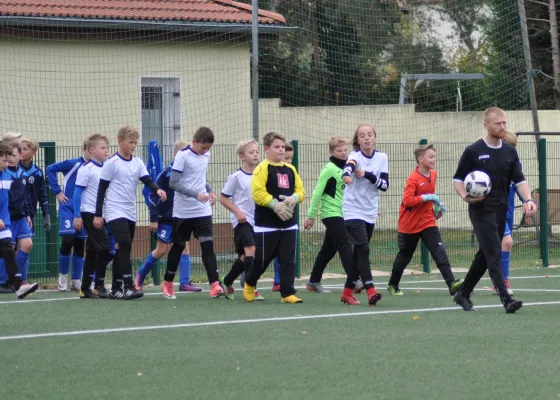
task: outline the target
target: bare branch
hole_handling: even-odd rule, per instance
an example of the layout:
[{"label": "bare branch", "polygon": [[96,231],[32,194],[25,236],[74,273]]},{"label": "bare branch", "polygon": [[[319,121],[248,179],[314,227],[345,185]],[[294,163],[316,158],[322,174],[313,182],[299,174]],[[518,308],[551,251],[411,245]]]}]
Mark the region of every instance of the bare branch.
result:
[{"label": "bare branch", "polygon": [[545,73],[540,70],[536,69],[532,70],[536,72],[537,72],[554,81],[554,78],[551,76]]},{"label": "bare branch", "polygon": [[534,0],[527,0],[533,3],[545,6],[548,8],[548,4],[540,1]]},{"label": "bare branch", "polygon": [[526,18],[527,20],[538,21],[549,23],[550,23],[550,21],[546,19],[536,18]]}]

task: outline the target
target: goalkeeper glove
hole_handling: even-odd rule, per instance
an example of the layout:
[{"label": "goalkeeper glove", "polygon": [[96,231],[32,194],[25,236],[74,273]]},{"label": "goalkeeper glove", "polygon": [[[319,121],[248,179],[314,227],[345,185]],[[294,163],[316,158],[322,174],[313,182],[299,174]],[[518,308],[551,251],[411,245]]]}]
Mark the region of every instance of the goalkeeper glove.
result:
[{"label": "goalkeeper glove", "polygon": [[441,205],[435,204],[434,211],[434,215],[436,219],[437,220],[441,218],[445,212],[446,210],[446,208],[444,204],[439,204]]},{"label": "goalkeeper glove", "polygon": [[42,217],[44,217],[44,225],[43,223],[44,230],[45,232],[49,232],[51,229],[51,222],[50,215],[48,214],[46,214]]},{"label": "goalkeeper glove", "polygon": [[283,202],[278,202],[278,201],[274,199],[269,202],[267,206],[272,209],[275,213],[282,221],[286,221],[292,218],[293,216],[293,211],[287,203]]},{"label": "goalkeeper glove", "polygon": [[282,202],[285,203],[293,210],[300,201],[299,196],[296,194],[294,194],[290,196],[280,195],[279,197]]},{"label": "goalkeeper glove", "polygon": [[439,205],[441,204],[440,200],[438,196],[434,194],[425,194],[420,196],[422,198],[424,202],[432,201],[436,204]]}]

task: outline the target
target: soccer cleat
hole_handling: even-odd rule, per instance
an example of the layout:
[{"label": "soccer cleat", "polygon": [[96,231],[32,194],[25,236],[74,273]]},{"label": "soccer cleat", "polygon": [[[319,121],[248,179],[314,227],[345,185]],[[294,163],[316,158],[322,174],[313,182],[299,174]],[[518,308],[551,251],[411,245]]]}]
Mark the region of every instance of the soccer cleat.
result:
[{"label": "soccer cleat", "polygon": [[210,286],[210,297],[213,298],[218,298],[223,295],[225,294],[224,290],[219,281],[214,281]]},{"label": "soccer cleat", "polygon": [[360,294],[364,289],[365,288],[361,280],[358,280],[355,284],[353,291],[354,294]]},{"label": "soccer cleat", "polygon": [[203,289],[193,284],[190,281],[186,283],[179,286],[179,291],[182,292],[201,292],[202,290]]},{"label": "soccer cleat", "polygon": [[361,303],[354,297],[351,289],[344,288],[341,297],[341,302],[346,304],[349,305],[360,305]]},{"label": "soccer cleat", "polygon": [[124,299],[124,293],[122,289],[111,289],[109,293],[109,299],[113,299],[122,300]]},{"label": "soccer cleat", "polygon": [[14,293],[15,291],[14,287],[10,285],[6,284],[2,284],[1,286],[0,284],[0,294],[3,294]]},{"label": "soccer cleat", "polygon": [[306,284],[306,287],[307,291],[319,293],[330,293],[330,291],[324,288],[320,282],[318,283],[313,283],[308,281]]},{"label": "soccer cleat", "polygon": [[368,304],[374,306],[376,306],[379,301],[382,297],[382,294],[376,291],[374,287],[373,290],[374,291],[369,292],[368,295]]},{"label": "soccer cleat", "polygon": [[458,290],[453,296],[453,300],[454,302],[462,307],[464,311],[476,311],[473,304],[470,299],[470,296],[465,295],[462,290]]},{"label": "soccer cleat", "polygon": [[244,299],[248,302],[253,302],[255,299],[255,286],[251,286],[246,283],[245,282],[243,294]]},{"label": "soccer cleat", "polygon": [[273,284],[272,289],[273,292],[279,292],[280,290],[280,284]]},{"label": "soccer cleat", "polygon": [[139,271],[137,271],[135,277],[134,281],[134,285],[137,290],[142,290],[146,276],[141,274]]},{"label": "soccer cleat", "polygon": [[100,299],[108,299],[109,297],[109,293],[105,287],[104,286],[100,286],[93,291]]},{"label": "soccer cleat", "polygon": [[288,304],[298,304],[303,302],[303,300],[299,298],[294,295],[289,295],[289,296],[281,298],[281,303]]},{"label": "soccer cleat", "polygon": [[265,299],[264,297],[260,295],[259,291],[255,290],[254,295],[255,295],[254,300],[255,301],[264,301]]},{"label": "soccer cleat", "polygon": [[224,279],[222,277],[221,283],[224,290],[224,294],[225,298],[229,300],[233,300],[234,298],[234,293],[235,291],[232,285],[227,285],[224,283]]},{"label": "soccer cleat", "polygon": [[176,297],[174,294],[174,287],[173,282],[164,281],[162,284],[162,292],[165,298],[170,299],[176,299]]},{"label": "soccer cleat", "polygon": [[131,300],[140,298],[144,295],[142,291],[137,290],[134,286],[135,285],[129,285],[131,286],[126,286],[123,291],[124,294],[123,299],[126,300]]},{"label": "soccer cleat", "polygon": [[36,291],[38,287],[38,283],[29,284],[25,283],[27,284],[22,284],[18,290],[16,292],[18,299],[23,299],[30,294],[31,294]]},{"label": "soccer cleat", "polygon": [[79,295],[80,298],[83,299],[99,299],[99,297],[96,292],[95,292],[88,288],[89,289],[84,290],[80,290]]},{"label": "soccer cleat", "polygon": [[521,300],[514,300],[512,299],[506,303],[505,308],[506,313],[514,313],[520,309],[521,307],[522,309],[522,304],[523,304]]},{"label": "soccer cleat", "polygon": [[62,292],[64,292],[68,290],[67,286],[68,284],[68,274],[59,274],[58,285],[58,290]]},{"label": "soccer cleat", "polygon": [[453,281],[449,287],[449,291],[451,296],[452,296],[460,289],[462,282],[462,280],[460,279],[456,279],[458,280]]},{"label": "soccer cleat", "polygon": [[391,296],[404,296],[404,294],[399,288],[392,285],[388,285],[387,288]]},{"label": "soccer cleat", "polygon": [[81,280],[79,279],[72,279],[71,281],[70,290],[72,291],[79,292],[81,289]]}]

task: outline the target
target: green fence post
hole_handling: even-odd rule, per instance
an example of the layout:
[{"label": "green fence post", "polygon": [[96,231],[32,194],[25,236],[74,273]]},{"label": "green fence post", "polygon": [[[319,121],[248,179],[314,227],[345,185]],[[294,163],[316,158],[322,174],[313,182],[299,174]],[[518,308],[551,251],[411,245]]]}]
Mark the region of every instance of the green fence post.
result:
[{"label": "green fence post", "polygon": [[[296,277],[299,278],[301,277],[301,254],[300,250],[301,242],[301,230],[302,232],[301,225],[297,235],[296,244]],[[298,140],[292,140],[291,144],[294,150],[293,153],[293,158],[292,165],[295,167],[296,171],[299,171],[299,145]],[[299,226],[300,224],[299,205],[294,209],[294,215]]]},{"label": "green fence post", "polygon": [[539,173],[539,200],[540,224],[540,246],[542,263],[545,268],[549,266],[549,251],[548,247],[549,243],[548,211],[547,198],[547,165],[546,142],[546,138],[541,138],[538,142]]},{"label": "green fence post", "polygon": [[[57,208],[57,202],[56,197],[51,190],[47,190],[49,214],[51,218],[51,230],[46,235],[46,252],[47,270],[50,276],[54,277],[58,275],[59,268],[58,267],[58,231],[57,227],[58,223]],[[46,172],[47,165],[48,166],[56,162],[56,142],[39,142],[40,148],[44,148],[44,168]],[[48,178],[45,179],[47,186],[48,184]]]},{"label": "green fence post", "polygon": [[[429,252],[423,240],[422,239],[421,250],[421,262],[423,267],[423,271],[426,273],[430,273],[430,261]],[[428,144],[428,139],[424,138],[419,141],[420,146],[421,145]]]}]

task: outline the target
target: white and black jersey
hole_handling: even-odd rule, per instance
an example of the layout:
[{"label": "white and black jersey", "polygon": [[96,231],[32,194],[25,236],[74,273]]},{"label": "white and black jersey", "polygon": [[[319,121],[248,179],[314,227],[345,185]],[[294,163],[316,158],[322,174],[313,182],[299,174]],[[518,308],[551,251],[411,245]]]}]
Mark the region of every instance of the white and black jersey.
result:
[{"label": "white and black jersey", "polygon": [[97,196],[103,164],[98,163],[93,160],[90,160],[79,168],[77,174],[75,185],[77,187],[83,188],[79,212],[95,213]]},{"label": "white and black jersey", "polygon": [[[385,153],[375,150],[371,156],[367,156],[359,150],[351,152],[343,171],[343,176],[352,176],[352,183],[345,187],[342,206],[344,220],[348,220],[359,219],[371,224],[375,224],[378,214],[379,191],[387,191],[389,184],[389,179],[388,158]],[[355,177],[354,172],[356,169],[365,171],[365,176],[359,179]]]},{"label": "white and black jersey", "polygon": [[[248,223],[252,226],[254,226],[254,221],[255,203],[252,198],[251,181],[253,175],[240,169],[233,173],[228,177],[221,194],[231,199],[234,205],[240,209],[245,215]],[[234,229],[237,226],[238,222],[237,218],[232,211],[230,214],[230,219]]]},{"label": "white and black jersey", "polygon": [[495,147],[488,145],[482,138],[466,148],[459,162],[457,170],[453,178],[454,181],[463,182],[467,175],[471,172],[476,170],[485,172],[490,178],[492,186],[490,193],[484,199],[481,203],[487,205],[503,205],[508,204],[508,200],[510,184],[512,182],[517,186],[522,183],[526,182],[521,166],[517,151],[514,147],[504,142],[500,142],[500,146]]},{"label": "white and black jersey", "polygon": [[136,156],[132,156],[128,160],[123,158],[117,153],[108,159],[104,164],[101,174],[100,179],[110,183],[106,191],[105,198],[103,205],[103,218],[108,222],[121,218],[125,218],[132,222],[136,222],[136,211],[137,189],[139,180],[143,177],[148,177],[149,175],[144,162]]},{"label": "white and black jersey", "polygon": [[[207,175],[207,171],[210,160],[210,151],[203,154],[198,154],[189,146],[188,146],[176,154],[172,168],[172,173],[177,172],[181,174],[179,183],[183,190],[175,190],[173,209],[173,217],[184,219],[212,216],[212,212],[210,202],[200,202],[196,197],[198,193],[208,194]],[[187,192],[188,194],[182,193]]]}]

